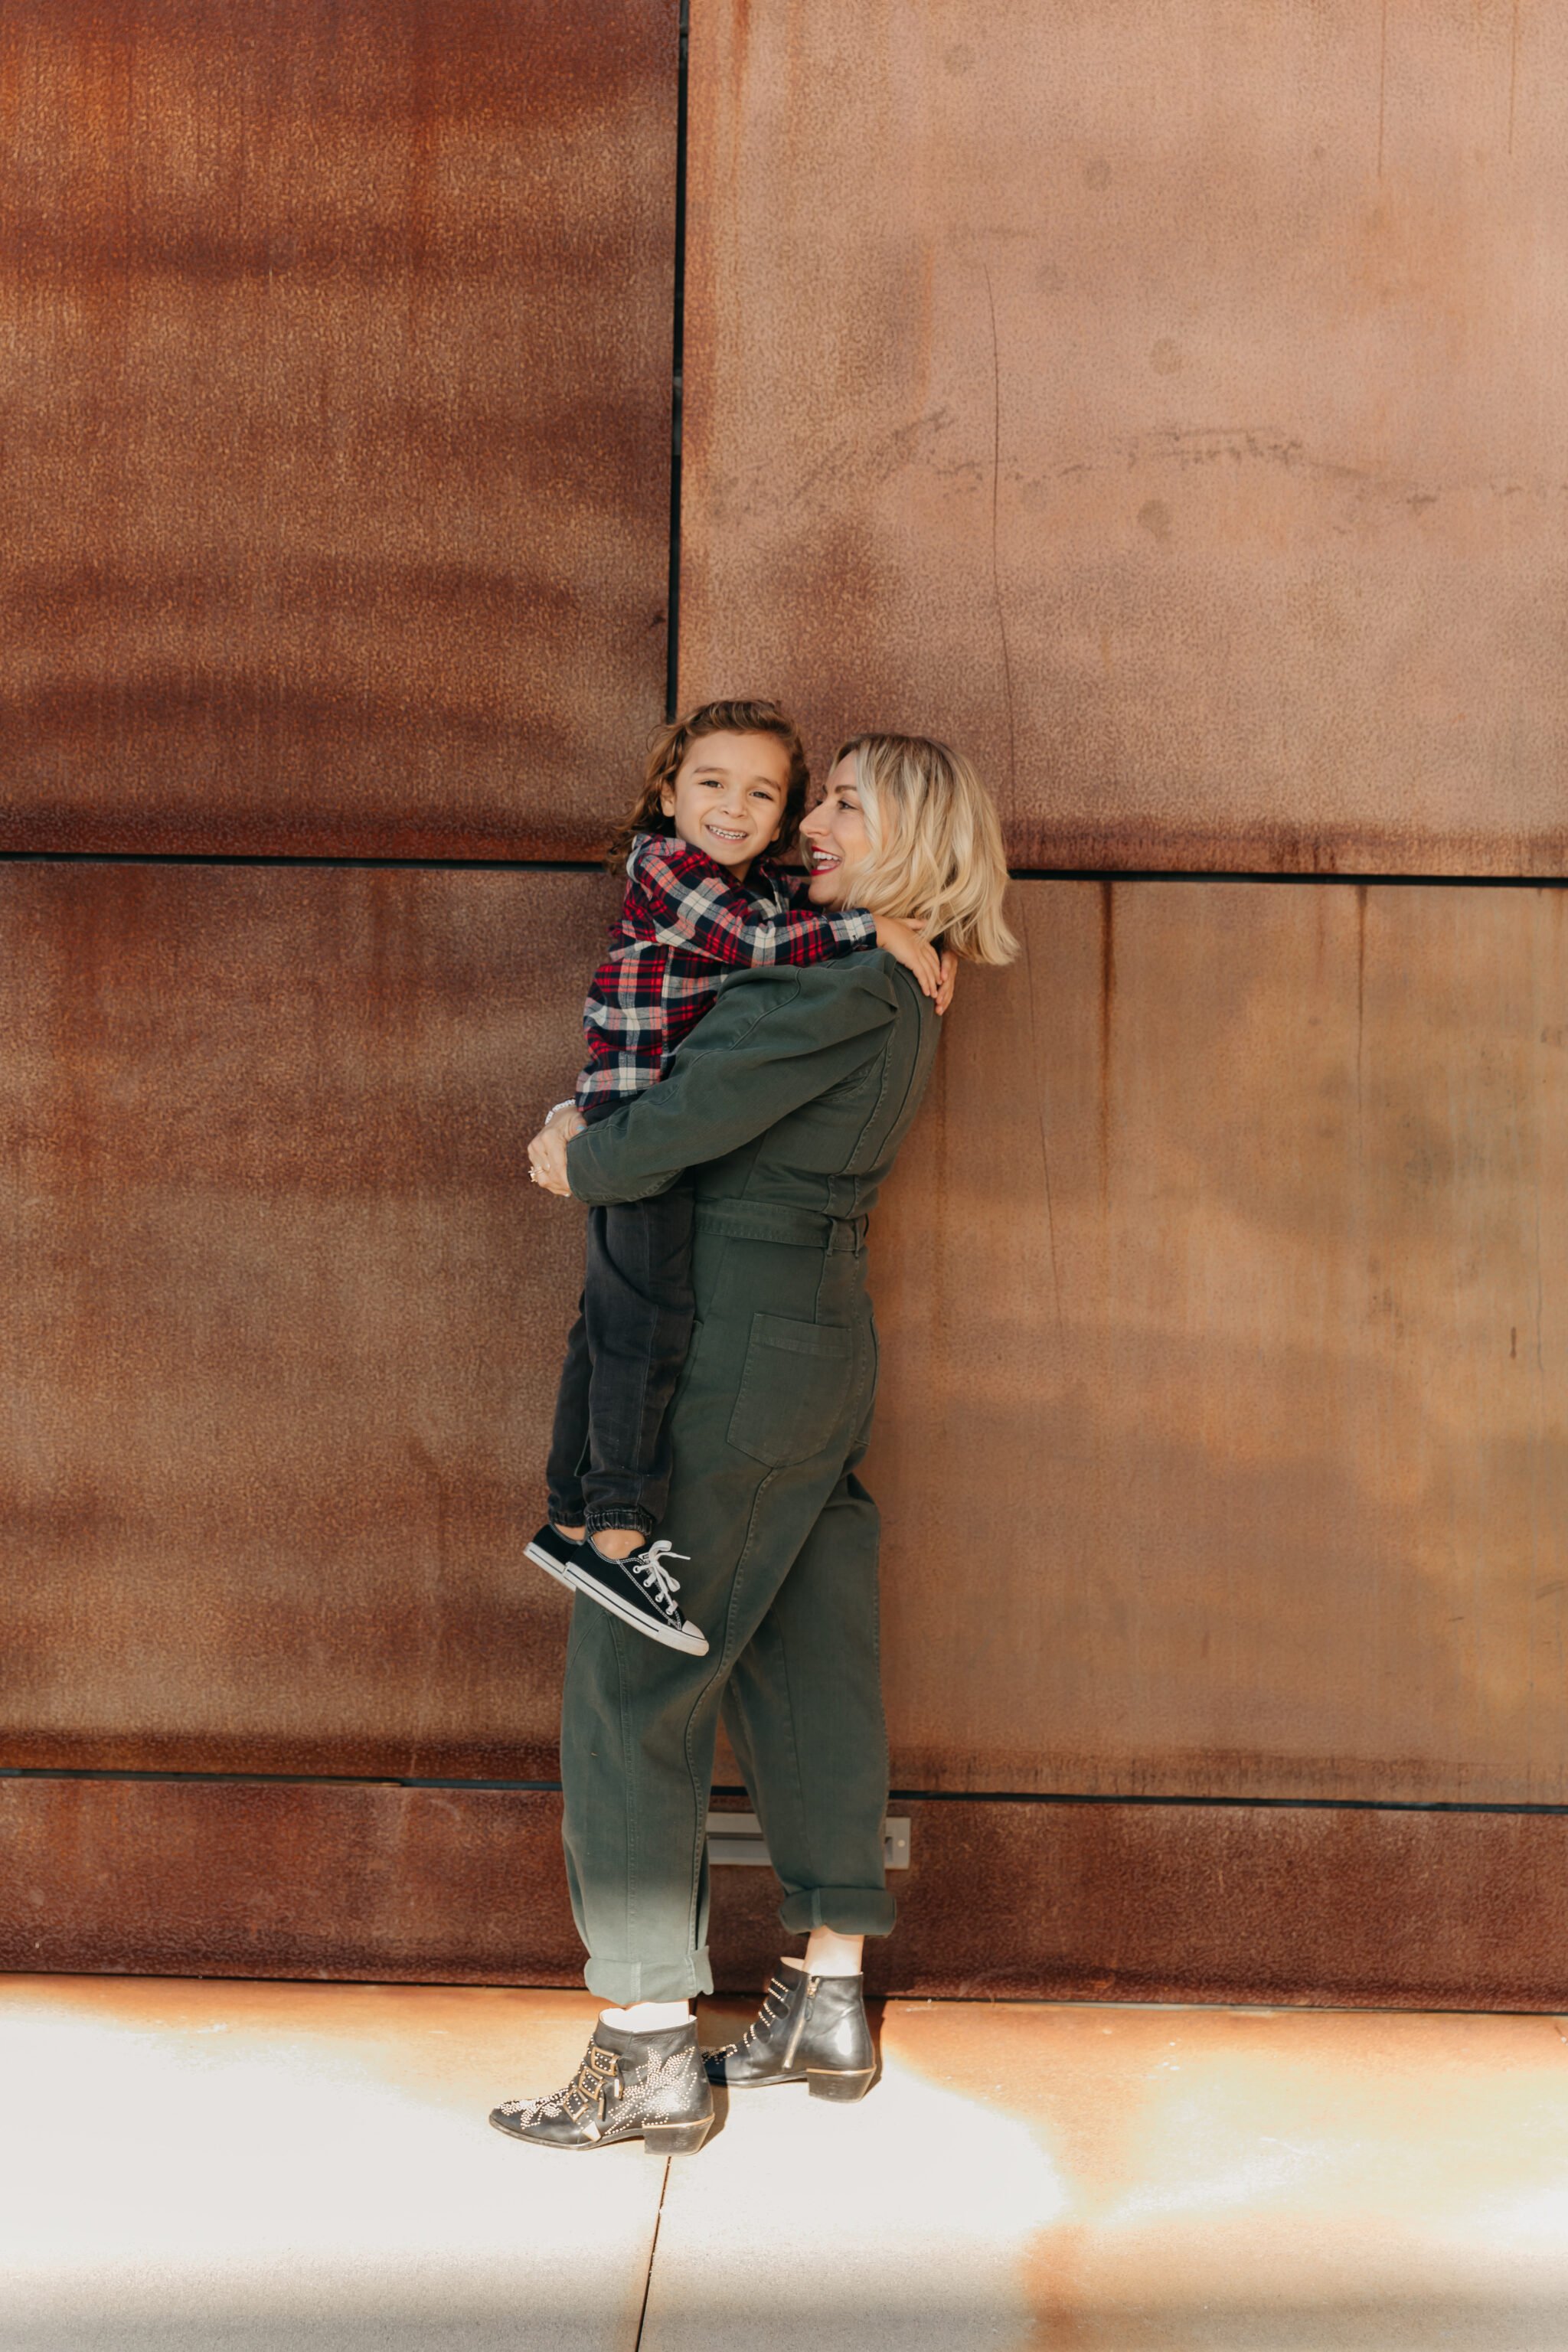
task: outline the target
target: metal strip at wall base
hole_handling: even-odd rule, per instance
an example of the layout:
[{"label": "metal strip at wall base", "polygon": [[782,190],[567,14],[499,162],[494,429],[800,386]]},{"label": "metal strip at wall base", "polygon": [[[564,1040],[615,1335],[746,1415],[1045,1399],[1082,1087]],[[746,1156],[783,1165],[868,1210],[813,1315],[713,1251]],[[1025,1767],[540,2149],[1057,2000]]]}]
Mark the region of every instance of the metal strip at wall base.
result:
[{"label": "metal strip at wall base", "polygon": [[[710,1865],[772,1866],[761,1822],[755,1813],[723,1811],[708,1814],[708,1858]],[[906,1870],[910,1863],[910,1824],[907,1817],[889,1817],[883,1823],[884,1864],[888,1870]]]},{"label": "metal strip at wall base", "polygon": [[[1568,1814],[977,1799],[900,1801],[911,1825],[911,1866],[900,1875],[898,1932],[868,1947],[868,1982],[879,1994],[1551,2011],[1568,2006]],[[321,1781],[170,1780],[41,1776],[0,1780],[0,1967],[5,1969],[540,1985],[578,1982],[582,1958],[570,1916],[559,1849],[560,1798],[554,1791]],[[758,1987],[780,1950],[776,1882],[763,1870],[721,1871],[713,1877],[712,1950],[721,1990]]]}]

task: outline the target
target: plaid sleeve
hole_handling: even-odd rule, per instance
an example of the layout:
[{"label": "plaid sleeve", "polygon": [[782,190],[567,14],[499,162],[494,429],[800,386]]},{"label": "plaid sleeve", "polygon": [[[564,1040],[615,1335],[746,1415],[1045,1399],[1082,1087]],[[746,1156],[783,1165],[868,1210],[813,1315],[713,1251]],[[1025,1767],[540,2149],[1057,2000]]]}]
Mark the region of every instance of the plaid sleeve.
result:
[{"label": "plaid sleeve", "polygon": [[827,914],[816,911],[775,911],[762,907],[730,879],[708,855],[668,835],[640,835],[627,862],[628,882],[659,940],[733,969],[781,964],[808,965],[875,945],[875,919],[861,910]]}]

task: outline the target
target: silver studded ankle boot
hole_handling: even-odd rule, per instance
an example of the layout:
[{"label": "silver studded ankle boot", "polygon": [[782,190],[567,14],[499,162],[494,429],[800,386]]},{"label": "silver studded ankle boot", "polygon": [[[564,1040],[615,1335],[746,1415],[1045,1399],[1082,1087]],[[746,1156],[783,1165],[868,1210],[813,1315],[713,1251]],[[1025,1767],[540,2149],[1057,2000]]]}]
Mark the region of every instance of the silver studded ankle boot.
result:
[{"label": "silver studded ankle boot", "polygon": [[601,2018],[574,2080],[562,2090],[541,2098],[510,2100],[490,2113],[489,2122],[507,2135],[539,2145],[575,2151],[641,2137],[648,2152],[659,2156],[697,2152],[714,2120],[711,2093],[698,2048],[694,2021],[656,2032],[637,2032],[613,2028]]},{"label": "silver studded ankle boot", "polygon": [[805,2080],[811,2096],[842,2101],[857,2101],[869,2089],[875,2071],[875,2053],[864,2009],[862,1976],[817,1976],[790,1968],[777,1971],[770,1981],[759,2013],[740,2042],[703,2054],[709,2082],[734,2089]]}]

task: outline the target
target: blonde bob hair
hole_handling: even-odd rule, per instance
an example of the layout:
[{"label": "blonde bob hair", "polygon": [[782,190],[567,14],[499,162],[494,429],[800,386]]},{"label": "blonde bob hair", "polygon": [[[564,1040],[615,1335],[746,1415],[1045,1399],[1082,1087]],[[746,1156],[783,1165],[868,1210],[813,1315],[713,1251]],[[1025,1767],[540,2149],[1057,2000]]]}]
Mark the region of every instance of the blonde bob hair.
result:
[{"label": "blonde bob hair", "polygon": [[1003,916],[1003,901],[1008,880],[999,822],[992,801],[969,761],[945,745],[928,739],[889,734],[864,734],[840,746],[833,762],[852,757],[870,852],[854,873],[854,903],[871,912],[909,921],[971,961],[1001,966],[1014,960],[1019,945]]}]

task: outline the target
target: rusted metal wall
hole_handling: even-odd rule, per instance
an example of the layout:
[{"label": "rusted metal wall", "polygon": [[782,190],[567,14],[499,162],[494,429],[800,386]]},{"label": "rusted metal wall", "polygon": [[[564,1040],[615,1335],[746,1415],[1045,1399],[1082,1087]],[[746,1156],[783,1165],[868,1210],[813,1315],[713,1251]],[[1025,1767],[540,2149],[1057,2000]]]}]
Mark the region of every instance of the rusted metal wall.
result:
[{"label": "rusted metal wall", "polygon": [[563,856],[595,852],[664,704],[677,58],[677,0],[16,0],[0,23],[0,847]]},{"label": "rusted metal wall", "polygon": [[[1568,913],[1557,891],[1216,883],[1020,885],[1025,957],[1008,974],[965,974],[926,1108],[876,1223],[873,1265],[886,1370],[871,1478],[886,1517],[886,1665],[897,1781],[937,1789],[1501,1801],[1568,1801],[1560,1528],[1568,1507],[1565,1364],[1551,1307],[1568,1279]],[[13,865],[0,871],[5,1246],[2,1544],[8,1562],[3,1761],[24,1766],[539,1776],[552,1771],[563,1601],[520,1553],[536,1520],[548,1409],[578,1267],[581,1215],[521,1181],[525,1139],[577,1061],[575,985],[601,939],[611,886],[591,875]]]},{"label": "rusted metal wall", "polygon": [[[930,1101],[876,1227],[886,1385],[870,1475],[886,1510],[886,1662],[896,1782],[927,1791],[885,1989],[1562,2003],[1556,1825],[1542,1817],[1356,1811],[1353,1805],[1568,1802],[1563,1654],[1564,1362],[1552,1312],[1568,1270],[1568,913],[1549,889],[1086,880],[1019,886],[1020,965],[965,978]],[[783,692],[816,738],[877,721],[952,733],[999,787],[1019,862],[1537,874],[1561,862],[1562,319],[1551,269],[1568,244],[1568,26],[1512,0],[1050,7],[704,4],[693,13],[682,685]],[[316,1776],[272,1784],[27,1779],[0,1784],[0,1964],[558,1979],[574,1971],[547,1791],[402,1790],[387,1780],[551,1778],[565,1603],[521,1559],[579,1251],[579,1219],[521,1181],[525,1137],[577,1064],[577,1006],[611,902],[593,873],[5,863],[0,869],[0,1768]],[[453,7],[25,0],[0,23],[1,848],[585,856],[619,811],[664,669],[675,129],[673,0],[466,0]],[[725,1981],[746,1984],[775,1937],[763,1873],[720,1878]]]},{"label": "rusted metal wall", "polygon": [[1038,5],[1038,0],[800,0],[786,9],[714,0],[693,11],[681,674],[688,697],[766,677],[806,718],[818,744],[868,723],[939,732],[970,749],[1005,800],[1014,858],[1031,866],[1542,874],[1563,869],[1568,312],[1555,292],[1568,240],[1568,14],[1528,0],[1187,0]]},{"label": "rusted metal wall", "polygon": [[1568,1511],[1568,1355],[1554,1303],[1568,1292],[1568,898],[1558,888],[1079,881],[1020,886],[1014,895],[1026,953],[1007,974],[966,974],[927,1105],[905,1153],[875,1257],[886,1372],[870,1481],[884,1500],[889,1567],[886,1651],[899,1772],[910,1786],[1502,1801],[1568,1800],[1567,1600],[1561,1537]]},{"label": "rusted metal wall", "polygon": [[582,1245],[577,1214],[551,1215],[522,1178],[527,1137],[579,1062],[577,982],[600,946],[612,898],[605,879],[499,872],[15,864],[0,867],[0,1231],[9,1276],[0,1294],[0,1549],[7,1561],[0,1685],[0,1761],[6,1765],[533,1776],[552,1771],[565,1596],[520,1558],[542,1504],[542,1444]]},{"label": "rusted metal wall", "polygon": [[[1568,2000],[1568,1826],[1560,1815],[929,1801],[900,1803],[911,1824],[911,1867],[892,1879],[902,1909],[896,1937],[867,1946],[871,1989],[953,1997],[1295,2001],[1319,2004],[1561,2009]],[[559,1796],[547,1792],[281,1780],[207,1782],[45,1779],[0,1780],[0,1968],[459,1982],[571,1983],[581,1965],[559,1858]],[[762,1869],[721,1869],[713,1874],[713,1953],[720,1990],[755,1992],[778,1954],[777,1886]]]}]

